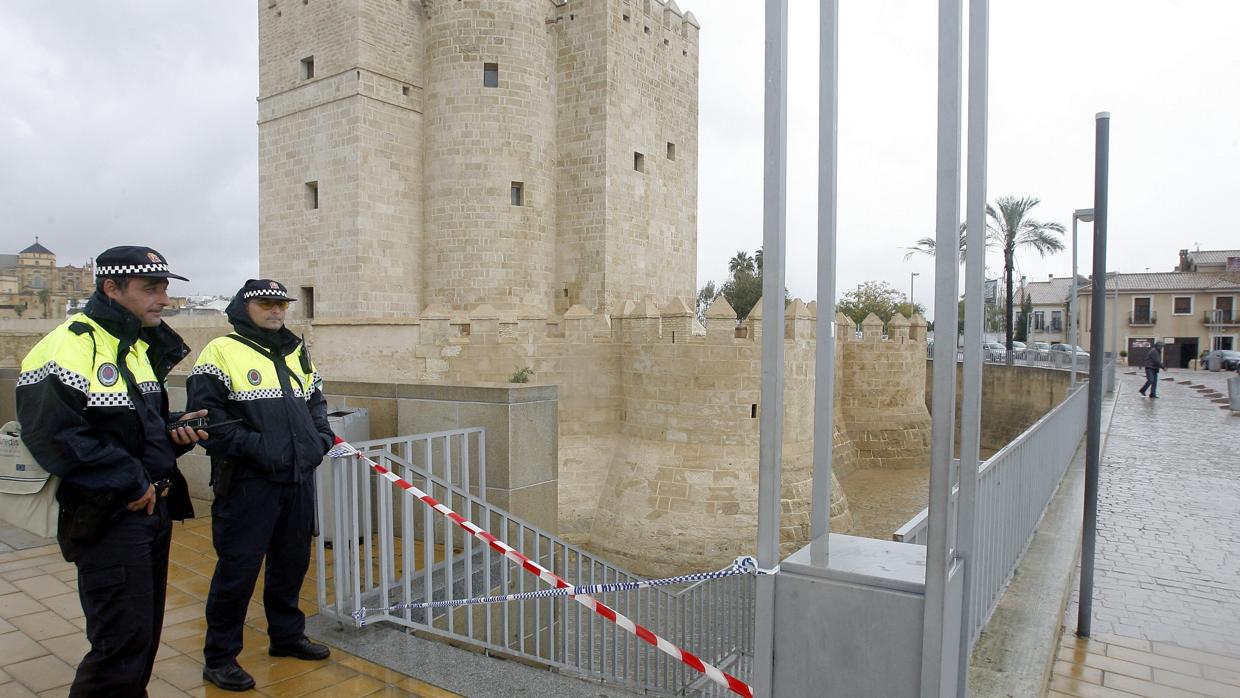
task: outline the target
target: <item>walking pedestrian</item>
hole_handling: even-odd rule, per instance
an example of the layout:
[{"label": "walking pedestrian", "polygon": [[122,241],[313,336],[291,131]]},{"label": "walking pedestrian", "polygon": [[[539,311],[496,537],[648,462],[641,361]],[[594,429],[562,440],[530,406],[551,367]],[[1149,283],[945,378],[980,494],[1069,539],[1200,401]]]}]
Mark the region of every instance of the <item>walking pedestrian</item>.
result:
[{"label": "walking pedestrian", "polygon": [[1150,399],[1157,399],[1158,383],[1160,370],[1165,368],[1161,354],[1164,343],[1156,341],[1145,356],[1144,365],[1146,377],[1146,382],[1139,391],[1141,395],[1145,396],[1148,389]]},{"label": "walking pedestrian", "polygon": [[263,601],[268,624],[269,654],[309,660],[327,659],[330,649],[305,637],[305,616],[299,608],[299,594],[308,568],[315,513],[314,471],[333,444],[320,378],[301,339],[285,327],[285,315],[292,299],[282,283],[266,279],[246,281],[225,311],[235,331],[206,345],[187,381],[188,406],[207,410],[212,421],[241,420],[213,431],[208,451],[212,462],[212,535],[218,558],[207,601],[203,678],[224,690],[241,691],[254,687],[254,679],[236,662],[242,647],[244,623],[261,565],[266,562]]},{"label": "walking pedestrian", "polygon": [[[164,611],[172,521],[194,516],[185,481],[174,461],[207,433],[185,427],[172,428],[164,379],[172,368],[190,352],[179,336],[161,320],[161,311],[170,304],[167,289],[170,278],[186,280],[170,271],[162,255],[148,247],[112,247],[96,257],[96,289],[84,309],[48,334],[24,357],[16,390],[16,409],[26,446],[45,470],[62,478],[56,496],[59,506],[57,539],[66,560],[76,565],[79,597],[85,616],[90,649],[78,665],[70,697],[145,697],[160,639]],[[189,413],[177,418],[201,417],[206,413]]]}]

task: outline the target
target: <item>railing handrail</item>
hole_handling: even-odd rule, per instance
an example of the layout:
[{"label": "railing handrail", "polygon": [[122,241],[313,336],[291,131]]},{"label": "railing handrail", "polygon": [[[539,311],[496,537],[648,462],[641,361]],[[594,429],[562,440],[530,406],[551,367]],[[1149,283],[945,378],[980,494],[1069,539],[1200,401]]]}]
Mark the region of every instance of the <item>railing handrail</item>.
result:
[{"label": "railing handrail", "polygon": [[[420,477],[426,478],[442,488],[449,489],[457,496],[467,499],[470,507],[476,506],[485,507],[494,512],[502,514],[507,520],[547,538],[563,548],[590,560],[598,562],[614,570],[617,575],[625,577],[626,581],[644,578],[603,559],[549,532],[523,518],[496,506],[487,501],[485,497],[475,495],[421,467],[389,451],[384,451],[382,456],[400,465],[413,471]],[[359,442],[352,445],[359,451],[368,456],[374,454],[373,447],[377,445],[399,443],[411,440],[423,440],[427,438],[440,438],[462,434],[483,432],[483,428],[470,428],[420,434],[415,437],[396,437]],[[676,594],[667,589],[659,587],[652,587],[648,591],[673,598]],[[682,591],[693,588],[695,584]]]},{"label": "railing handrail", "polygon": [[978,470],[979,478],[993,463],[998,462],[1025,442],[1035,437],[1045,426],[1048,422],[1054,419],[1062,411],[1066,410],[1075,394],[1087,388],[1088,382],[1079,383],[1067,393],[1062,401],[1037,420],[1024,431],[981,463]]}]

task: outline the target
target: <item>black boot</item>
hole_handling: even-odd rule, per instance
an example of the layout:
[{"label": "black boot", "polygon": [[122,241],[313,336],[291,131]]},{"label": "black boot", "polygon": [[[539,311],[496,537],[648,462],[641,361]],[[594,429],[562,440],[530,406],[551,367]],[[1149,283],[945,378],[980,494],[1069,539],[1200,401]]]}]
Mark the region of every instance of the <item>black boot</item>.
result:
[{"label": "black boot", "polygon": [[313,642],[304,636],[293,643],[284,645],[270,645],[269,650],[269,656],[280,657],[289,656],[305,660],[322,660],[329,657],[330,651],[327,646]]},{"label": "black boot", "polygon": [[254,688],[256,680],[235,662],[227,664],[215,667],[206,666],[203,670],[203,679],[212,683],[221,689],[231,691],[246,691]]}]

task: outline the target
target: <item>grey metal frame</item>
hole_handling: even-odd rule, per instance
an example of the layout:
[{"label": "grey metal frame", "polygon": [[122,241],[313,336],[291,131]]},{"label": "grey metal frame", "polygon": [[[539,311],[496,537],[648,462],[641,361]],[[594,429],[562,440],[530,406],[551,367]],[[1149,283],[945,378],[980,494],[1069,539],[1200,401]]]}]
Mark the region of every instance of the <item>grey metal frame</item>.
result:
[{"label": "grey metal frame", "polygon": [[957,696],[964,698],[968,695],[968,668],[970,657],[972,619],[977,618],[970,608],[979,557],[976,553],[976,511],[981,432],[982,364],[981,348],[984,314],[986,195],[988,108],[988,42],[989,0],[969,0],[968,126],[966,207],[967,235],[967,257],[965,291],[964,361],[962,378],[958,506],[956,510],[956,554],[963,562],[963,599],[961,605],[960,635],[956,658]]},{"label": "grey metal frame", "polygon": [[[764,103],[763,242],[764,257],[762,306],[763,326],[761,367],[757,557],[759,566],[769,568],[777,564],[779,556],[784,375],[784,312],[786,213],[787,111],[787,0],[765,0],[764,70],[765,78]],[[756,650],[753,681],[754,695],[764,698],[771,696],[774,640],[774,576],[763,576],[757,583]]]},{"label": "grey metal frame", "polygon": [[[1010,443],[981,464],[977,471],[975,554],[969,557],[971,572],[967,577],[966,596],[969,622],[962,628],[968,635],[964,652],[968,652],[988,621],[1033,535],[1050,500],[1072,461],[1085,433],[1088,397],[1086,384],[1078,384],[1066,399]],[[928,510],[923,510],[893,534],[893,541],[925,545],[929,539]],[[965,500],[962,487],[955,492],[949,510],[956,510],[956,504]]]},{"label": "grey metal frame", "polygon": [[[945,673],[956,666],[956,651],[946,646],[944,631],[946,619],[948,575],[954,559],[949,511],[949,502],[953,476],[954,431],[956,388],[955,340],[958,334],[957,301],[958,295],[961,116],[962,0],[940,0],[938,20],[938,99],[936,217],[935,296],[936,340],[934,350],[928,531],[920,686],[920,694],[925,698],[941,695]],[[966,360],[971,347],[965,346]]]},{"label": "grey metal frame", "polygon": [[[543,586],[538,580],[425,505],[353,459],[335,459],[321,467],[333,485],[319,491],[318,510],[323,531],[331,531],[334,544],[330,566],[321,536],[316,545],[319,612],[348,626],[356,625],[352,614],[361,608],[533,591]],[[705,677],[565,597],[422,611],[367,612],[366,623],[387,622],[433,637],[655,694],[677,695],[692,691],[711,696],[718,688]],[[363,453],[571,583],[597,584],[634,581],[641,579],[485,501],[485,431],[474,428],[354,443]],[[681,590],[658,588],[598,595],[598,599],[744,681],[749,679],[754,651],[755,579],[750,575],[693,584]],[[327,498],[332,498],[331,514],[325,520]],[[435,561],[437,545],[442,559]]]}]

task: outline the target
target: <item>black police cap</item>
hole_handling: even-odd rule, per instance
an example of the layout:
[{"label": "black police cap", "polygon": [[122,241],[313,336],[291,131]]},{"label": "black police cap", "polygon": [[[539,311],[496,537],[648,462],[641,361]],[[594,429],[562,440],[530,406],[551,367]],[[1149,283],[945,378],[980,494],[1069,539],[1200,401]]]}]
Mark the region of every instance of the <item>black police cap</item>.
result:
[{"label": "black police cap", "polygon": [[243,300],[259,300],[266,299],[273,300],[296,301],[297,299],[289,296],[286,287],[279,282],[269,279],[248,279],[239,292]]},{"label": "black police cap", "polygon": [[96,258],[96,278],[122,276],[136,276],[166,278],[174,278],[188,282],[188,279],[169,271],[166,259],[153,248],[141,246],[118,246],[107,249]]}]

